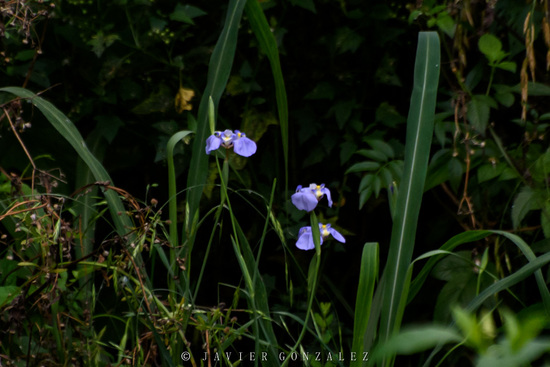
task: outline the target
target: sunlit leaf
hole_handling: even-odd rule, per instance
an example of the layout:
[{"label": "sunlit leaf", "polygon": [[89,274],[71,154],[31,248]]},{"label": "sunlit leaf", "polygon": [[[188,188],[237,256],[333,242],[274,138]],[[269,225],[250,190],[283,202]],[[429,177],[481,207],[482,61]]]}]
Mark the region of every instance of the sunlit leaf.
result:
[{"label": "sunlit leaf", "polygon": [[177,94],[175,98],[175,108],[177,113],[181,113],[186,110],[188,111],[192,110],[192,105],[190,102],[193,97],[194,97],[195,93],[192,89],[184,88],[180,86],[180,87]]}]

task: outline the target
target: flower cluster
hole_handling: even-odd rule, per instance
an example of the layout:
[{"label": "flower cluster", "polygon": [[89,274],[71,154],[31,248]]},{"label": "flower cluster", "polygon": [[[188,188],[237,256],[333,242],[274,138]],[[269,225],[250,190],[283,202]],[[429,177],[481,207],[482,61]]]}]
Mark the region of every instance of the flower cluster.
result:
[{"label": "flower cluster", "polygon": [[[298,235],[298,239],[296,245],[299,249],[306,250],[310,250],[315,248],[313,238],[311,226],[307,226],[301,228]],[[320,241],[321,245],[325,239],[330,235],[339,242],[344,243],[346,242],[344,237],[329,224],[323,224],[319,223],[319,228],[321,236]]]},{"label": "flower cluster", "polygon": [[[206,139],[206,155],[222,147],[227,149],[232,148],[236,154],[246,157],[249,157],[255,153],[257,149],[256,143],[250,139],[243,133],[238,130],[232,131],[228,129],[224,131],[217,131]],[[333,203],[330,191],[324,184],[318,185],[313,183],[306,187],[298,186],[291,198],[292,203],[300,210],[304,210],[310,212],[315,209],[320,200],[326,196],[330,208]],[[300,229],[296,245],[299,249],[306,250],[310,250],[315,248],[311,226],[305,226]],[[344,237],[329,224],[325,224],[319,223],[320,239],[321,244],[330,236],[342,243],[346,242]]]},{"label": "flower cluster", "polygon": [[[314,210],[321,199],[326,196],[330,208],[333,203],[330,191],[324,184],[318,185],[313,183],[306,187],[298,186],[295,193],[291,196],[292,203],[300,210],[304,210],[308,212]],[[296,246],[303,250],[310,250],[314,248],[313,236],[311,226],[307,226],[300,229]],[[319,228],[321,236],[320,241],[321,245],[331,234],[334,239],[342,243],[346,243],[345,238],[328,224],[323,224],[319,223]]]},{"label": "flower cluster", "polygon": [[244,157],[249,157],[255,153],[257,149],[256,143],[252,140],[246,137],[246,135],[238,130],[233,131],[229,130],[222,131],[224,132],[218,131],[206,139],[206,154],[210,154],[210,152],[216,150],[222,146],[227,149],[232,147],[235,153]]}]

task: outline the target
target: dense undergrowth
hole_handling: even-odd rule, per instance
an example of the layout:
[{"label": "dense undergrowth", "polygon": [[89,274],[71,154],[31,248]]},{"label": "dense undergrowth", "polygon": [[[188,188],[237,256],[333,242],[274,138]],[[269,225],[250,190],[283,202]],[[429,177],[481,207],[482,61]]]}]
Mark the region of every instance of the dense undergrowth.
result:
[{"label": "dense undergrowth", "polygon": [[53,0],[36,1],[1,0],[0,173],[0,366],[300,366],[544,366],[550,363],[548,266],[550,243],[550,151],[548,147],[550,42],[549,1],[428,1],[412,2],[303,0],[206,2]]}]

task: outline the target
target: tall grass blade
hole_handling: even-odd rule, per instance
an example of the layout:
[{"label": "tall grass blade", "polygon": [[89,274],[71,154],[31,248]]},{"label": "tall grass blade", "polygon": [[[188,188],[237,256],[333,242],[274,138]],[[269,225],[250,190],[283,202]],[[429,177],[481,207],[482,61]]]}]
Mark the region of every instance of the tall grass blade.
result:
[{"label": "tall grass blade", "polygon": [[[273,356],[277,355],[277,348],[278,344],[270,317],[268,298],[265,284],[259,272],[253,252],[247,239],[238,222],[232,217],[233,224],[238,237],[238,242],[233,240],[234,249],[247,285],[249,296],[249,305],[254,311],[254,317],[261,317],[258,322],[259,336],[268,343],[268,347],[263,347],[267,352],[269,356]],[[264,366],[278,366],[279,364],[275,358],[268,358],[267,361],[262,361]],[[256,345],[258,348],[260,340],[256,340]]]},{"label": "tall grass blade", "polygon": [[360,275],[358,289],[356,297],[356,302],[354,324],[354,336],[352,346],[352,351],[358,353],[356,354],[362,357],[352,360],[351,367],[363,366],[364,337],[367,330],[370,314],[375,284],[378,276],[379,268],[379,248],[378,243],[365,243],[362,254]]},{"label": "tall grass blade", "polygon": [[[169,218],[170,222],[169,231],[169,236],[170,242],[173,248],[170,252],[170,263],[166,266],[169,277],[169,286],[172,291],[175,291],[174,272],[172,268],[173,264],[176,264],[176,252],[174,249],[180,247],[177,230],[177,195],[176,178],[173,153],[176,144],[193,132],[185,130],[173,134],[168,141],[166,151],[167,157],[168,179],[169,209]],[[185,272],[182,272],[182,281],[184,282],[185,290],[188,291],[188,278]],[[163,250],[159,248],[158,252],[160,256],[164,255]]]},{"label": "tall grass blade", "polygon": [[[80,197],[75,198],[75,210],[79,215],[81,224],[83,228],[83,235],[79,245],[75,246],[75,252],[77,259],[81,258],[86,255],[92,252],[94,242],[95,222],[93,218],[97,213],[94,207],[96,201],[97,191],[97,187],[92,187],[90,192]],[[76,186],[78,189],[94,182],[93,173],[85,162],[79,158],[77,162],[76,173]],[[102,136],[95,129],[86,140],[90,151],[98,159],[98,163],[102,161],[105,153],[105,144],[102,144]],[[82,281],[87,280],[83,277]]]},{"label": "tall grass blade", "polygon": [[208,157],[205,153],[205,144],[207,137],[211,134],[208,119],[209,98],[211,97],[216,107],[226,86],[232,66],[236,49],[239,26],[246,0],[230,0],[224,27],[214,49],[209,66],[207,84],[199,106],[196,136],[193,146],[188,178],[188,201],[189,211],[186,232],[190,232],[197,214],[204,184],[206,180],[208,167]]},{"label": "tall grass blade", "polygon": [[288,190],[288,106],[287,97],[284,80],[280,63],[279,54],[276,40],[258,0],[248,0],[245,9],[251,27],[259,43],[261,49],[266,55],[270,63],[275,83],[275,89],[280,127],[285,169],[285,190]]},{"label": "tall grass blade", "polygon": [[305,318],[302,329],[299,336],[291,350],[288,353],[282,365],[284,367],[291,365],[291,357],[301,345],[301,343],[306,334],[309,318],[313,315],[312,311],[318,284],[321,261],[321,237],[318,219],[314,211],[310,211],[310,222],[313,240],[315,248],[315,253],[310,262],[307,279],[308,287],[308,300]]},{"label": "tall grass blade", "polygon": [[507,277],[501,279],[485,289],[466,306],[465,311],[472,312],[482,305],[485,300],[499,292],[507,289],[523,280],[532,274],[540,270],[540,268],[550,262],[550,253],[547,253],[539,257],[534,258],[521,268]]},{"label": "tall grass blade", "polygon": [[402,183],[398,195],[387,264],[384,272],[385,280],[380,323],[380,338],[383,342],[399,329],[401,317],[400,310],[400,302],[405,302],[409,286],[407,282],[408,271],[412,256],[420,207],[424,186],[433,132],[434,117],[439,76],[440,52],[439,38],[436,32],[420,32],[418,39],[418,45],[414,73],[414,83],[407,124],[404,170]]},{"label": "tall grass blade", "polygon": [[190,131],[180,131],[171,136],[167,144],[166,152],[167,156],[168,180],[169,206],[169,218],[170,220],[169,235],[172,246],[178,246],[177,221],[177,205],[176,194],[177,196],[176,180],[173,154],[176,144],[192,132]]}]

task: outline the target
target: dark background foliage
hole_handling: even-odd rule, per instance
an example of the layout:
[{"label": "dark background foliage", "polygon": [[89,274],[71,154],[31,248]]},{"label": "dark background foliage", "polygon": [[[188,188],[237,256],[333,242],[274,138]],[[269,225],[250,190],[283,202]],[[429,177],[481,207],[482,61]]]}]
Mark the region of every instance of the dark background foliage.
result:
[{"label": "dark background foliage", "polygon": [[[345,235],[348,243],[325,245],[330,256],[323,265],[323,288],[318,298],[334,303],[343,320],[351,321],[362,243],[378,241],[384,258],[391,230],[391,217],[387,193],[399,186],[399,169],[378,169],[402,158],[418,31],[438,30],[443,45],[438,112],[427,187],[419,223],[416,252],[420,254],[436,248],[453,235],[467,229],[501,229],[522,231],[535,249],[544,250],[550,233],[548,189],[548,72],[546,55],[550,39],[545,39],[547,2],[513,1],[424,1],[414,2],[301,0],[261,1],[277,43],[289,101],[289,189],[314,182],[329,186],[335,205],[322,211],[321,218],[334,224]],[[2,86],[24,86],[50,101],[71,119],[113,178],[114,184],[147,204],[153,196],[160,204],[168,201],[165,143],[177,130],[195,129],[197,106],[205,86],[209,59],[225,20],[226,2],[123,0],[110,1],[62,0],[58,1],[3,1],[2,25]],[[251,188],[268,198],[274,177],[279,179],[274,204],[290,244],[307,219],[288,205],[284,184],[285,174],[271,68],[244,16],[229,84],[219,106],[217,129],[241,129],[258,142],[258,153],[246,162],[235,161],[242,180],[232,179],[233,188]],[[69,145],[30,105],[25,104],[16,124],[27,150],[41,169],[61,179],[54,192],[68,195],[90,182],[79,182],[76,157]],[[29,160],[5,118],[0,123],[0,166],[5,174],[29,177]],[[285,254],[274,234],[269,234],[264,271],[274,298],[286,296],[276,291],[285,288]],[[488,241],[474,244],[464,254],[475,260],[489,247],[496,273],[507,274],[516,264],[515,251],[502,244]],[[429,285],[416,302],[418,312],[408,314],[412,321],[432,320],[438,295]],[[212,264],[206,283],[214,287],[222,278],[241,275],[223,262],[232,251],[229,245]],[[189,168],[190,146],[179,144],[176,153],[178,182],[183,188]],[[175,99],[181,87],[195,91],[190,110],[178,111]],[[501,41],[500,49],[493,41],[488,51],[477,44],[486,33]],[[244,224],[246,233],[260,233],[262,220]],[[214,293],[201,300],[212,306],[225,297]],[[203,211],[218,199],[215,192],[204,197]],[[95,239],[99,242],[108,236],[108,225],[103,223]],[[296,253],[297,269],[308,261],[308,253]],[[529,14],[534,29],[529,38],[523,23]],[[440,288],[450,283],[437,275],[430,282]],[[389,149],[390,157],[364,151]],[[377,168],[361,166],[361,162],[376,162]],[[214,269],[227,269],[221,276]],[[11,97],[1,95],[2,104]]]}]

